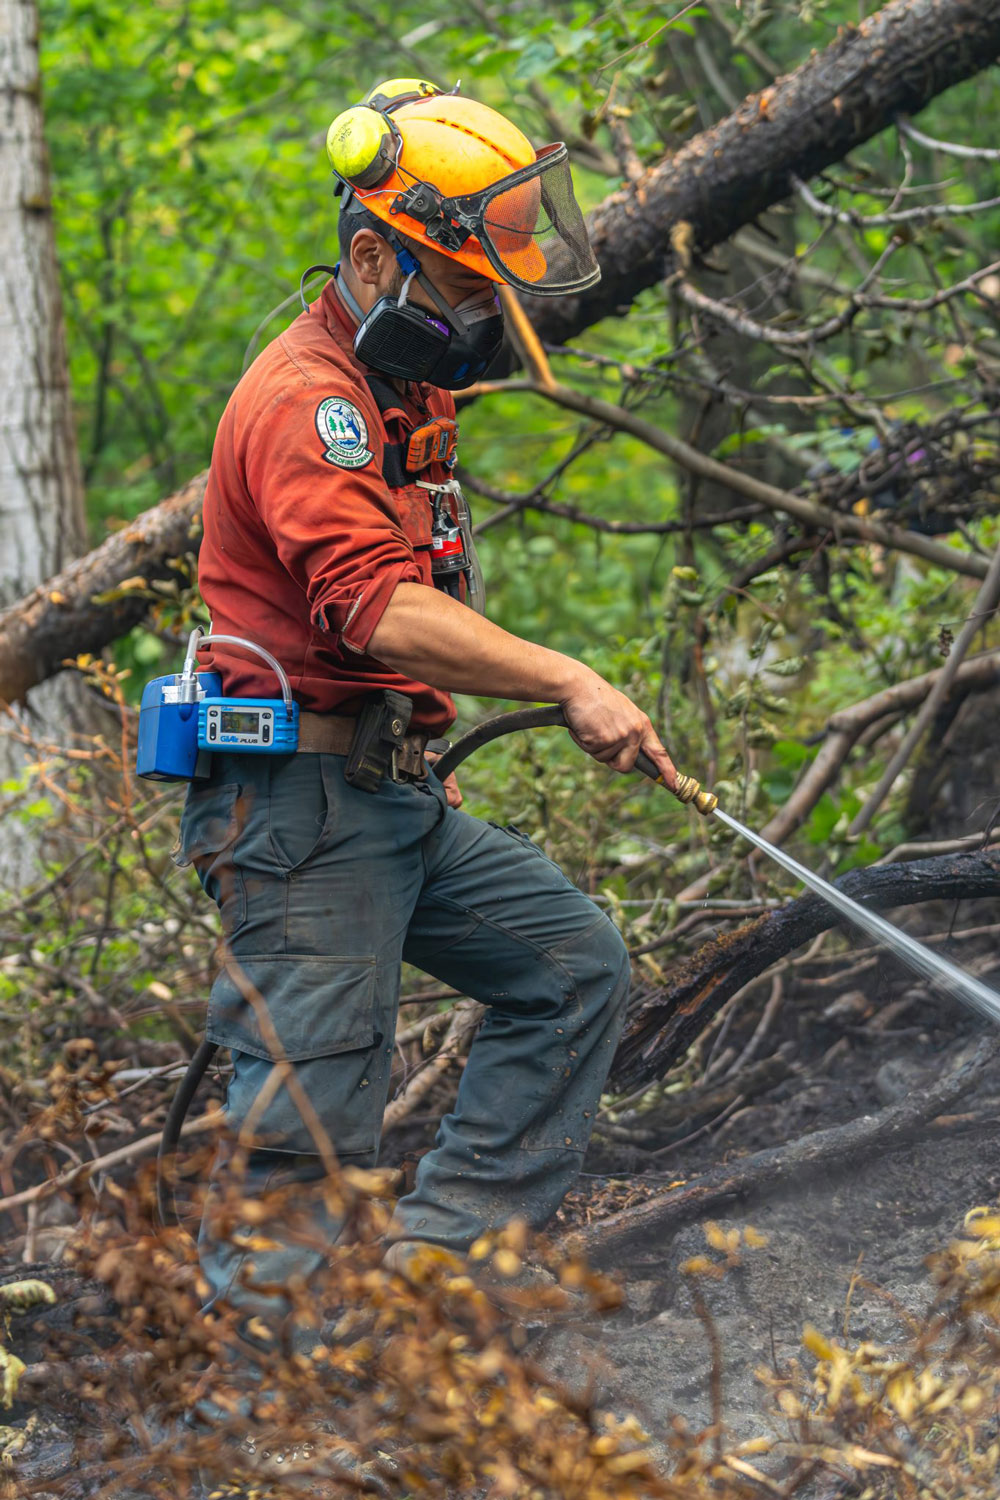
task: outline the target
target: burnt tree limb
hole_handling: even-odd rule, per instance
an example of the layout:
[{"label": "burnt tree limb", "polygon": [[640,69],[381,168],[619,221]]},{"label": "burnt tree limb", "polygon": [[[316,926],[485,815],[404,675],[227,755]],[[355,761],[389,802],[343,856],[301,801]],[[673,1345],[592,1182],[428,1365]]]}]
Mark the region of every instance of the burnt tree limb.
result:
[{"label": "burnt tree limb", "polygon": [[[835,909],[811,893],[703,946],[673,971],[669,984],[641,997],[631,1009],[612,1069],[614,1087],[628,1091],[663,1076],[685,1053],[693,1041],[732,995],[783,957],[841,921]],[[850,871],[834,884],[864,907],[883,910],[928,901],[1000,896],[1000,848]]]},{"label": "burnt tree limb", "polygon": [[739,1202],[783,1187],[820,1167],[842,1168],[871,1157],[876,1150],[883,1154],[903,1146],[959,1098],[967,1097],[1000,1057],[1000,1040],[993,1036],[982,1039],[973,1056],[926,1089],[915,1090],[903,1100],[869,1116],[831,1127],[713,1168],[696,1179],[563,1236],[564,1246],[598,1266],[620,1263],[624,1253],[633,1256],[638,1242],[655,1240],[658,1246],[685,1224],[722,1211]]},{"label": "burnt tree limb", "polygon": [[201,509],[207,476],[204,472],[190,481],[182,490],[110,536],[95,550],[74,561],[67,569],[0,614],[0,700],[19,702],[30,688],[59,671],[65,658],[83,653],[95,654],[143,620],[151,605],[147,586],[121,590],[126,581],[149,584],[179,578],[173,561],[198,552],[201,536]]},{"label": "burnt tree limb", "polygon": [[[527,313],[537,334],[551,344],[561,344],[604,317],[622,315],[640,292],[672,270],[671,232],[681,221],[691,226],[696,247],[707,251],[789,193],[792,177],[808,179],[887,127],[898,113],[917,113],[938,94],[987,67],[1000,55],[1000,0],[895,0],[855,28],[844,28],[833,43],[769,89],[749,97],[725,119],[687,142],[676,154],[609,196],[588,218],[588,226],[603,273],[599,285],[580,298],[526,299]],[[140,596],[99,605],[92,600],[136,573],[150,580],[171,576],[167,559],[196,547],[184,538],[197,517],[205,481],[202,475],[49,583],[0,614],[0,700],[17,701],[33,686],[58,671],[66,654],[98,650],[144,618],[144,602]]]},{"label": "burnt tree limb", "polygon": [[604,317],[619,315],[642,290],[657,283],[672,268],[671,231],[681,221],[692,226],[695,248],[705,253],[790,193],[792,176],[807,180],[845,157],[850,151],[891,125],[897,115],[918,113],[937,95],[995,62],[1000,54],[1000,3],[996,0],[895,0],[856,26],[843,28],[831,44],[763,92],[750,96],[718,124],[698,134],[674,155],[608,197],[588,217],[588,231],[603,273],[600,283],[579,297],[529,301],[529,315],[539,336],[550,345],[563,344]]}]

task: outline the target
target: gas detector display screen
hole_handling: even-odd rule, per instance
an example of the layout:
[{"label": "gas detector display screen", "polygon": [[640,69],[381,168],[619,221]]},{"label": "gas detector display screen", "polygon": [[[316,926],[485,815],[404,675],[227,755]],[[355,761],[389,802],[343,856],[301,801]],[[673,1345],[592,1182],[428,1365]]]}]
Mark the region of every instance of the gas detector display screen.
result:
[{"label": "gas detector display screen", "polygon": [[221,711],[220,720],[221,734],[255,734],[259,731],[260,717],[258,711],[243,711],[227,709]]}]

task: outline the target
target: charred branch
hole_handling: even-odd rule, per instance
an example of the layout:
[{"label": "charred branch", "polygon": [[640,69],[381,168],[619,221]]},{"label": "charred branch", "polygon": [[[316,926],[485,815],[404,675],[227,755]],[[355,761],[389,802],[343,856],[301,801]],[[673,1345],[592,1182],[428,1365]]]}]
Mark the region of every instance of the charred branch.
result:
[{"label": "charred branch", "polygon": [[[611,1071],[615,1086],[624,1091],[663,1076],[732,995],[790,952],[839,923],[835,910],[817,896],[807,895],[709,943],[673,971],[669,984],[641,997],[633,1007]],[[865,907],[880,911],[936,899],[959,899],[1000,894],[1000,850],[996,849],[851,871],[836,882],[837,887]]]},{"label": "charred branch", "polygon": [[895,1150],[909,1142],[960,1097],[964,1099],[997,1061],[1000,1043],[992,1037],[981,1042],[974,1055],[927,1090],[916,1090],[904,1100],[873,1115],[809,1134],[792,1143],[763,1150],[734,1163],[723,1163],[692,1181],[565,1236],[565,1244],[597,1266],[619,1264],[626,1250],[633,1258],[638,1245],[655,1237],[657,1248],[682,1225],[722,1211],[736,1203],[774,1191],[823,1167],[842,1169],[873,1155]]}]

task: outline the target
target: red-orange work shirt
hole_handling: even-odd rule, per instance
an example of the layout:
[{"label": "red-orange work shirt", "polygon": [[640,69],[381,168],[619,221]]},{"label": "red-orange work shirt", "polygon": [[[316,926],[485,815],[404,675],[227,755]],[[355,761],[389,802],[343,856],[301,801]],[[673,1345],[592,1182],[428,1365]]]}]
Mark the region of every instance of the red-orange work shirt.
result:
[{"label": "red-orange work shirt", "polygon": [[[451,394],[426,384],[411,384],[397,406],[381,415],[353,350],[353,327],[330,281],[317,301],[262,352],[234,390],[217,431],[204,505],[204,533],[199,560],[199,583],[215,632],[244,636],[269,650],[286,669],[295,699],[306,710],[354,715],[368,695],[389,687],[413,698],[412,725],[438,735],[455,720],[454,704],[445,692],[401,676],[367,654],[368,643],[398,583],[412,582],[431,586],[431,501],[416,479],[439,482],[451,476],[443,464],[432,464],[403,488],[390,491],[381,472],[384,444],[401,442],[416,427],[437,417],[455,417]],[[249,653],[225,645],[208,647],[199,660],[221,673],[226,696],[280,697],[273,672]]]}]

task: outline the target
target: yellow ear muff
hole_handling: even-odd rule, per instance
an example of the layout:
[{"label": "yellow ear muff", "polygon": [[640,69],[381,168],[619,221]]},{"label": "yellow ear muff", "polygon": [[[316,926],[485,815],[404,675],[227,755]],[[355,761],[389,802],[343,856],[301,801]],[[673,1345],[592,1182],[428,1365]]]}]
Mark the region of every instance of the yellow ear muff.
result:
[{"label": "yellow ear muff", "polygon": [[364,189],[374,187],[387,178],[396,165],[397,143],[387,118],[376,110],[365,106],[355,106],[340,114],[329,127],[326,144],[327,153],[334,172],[353,186]]}]

